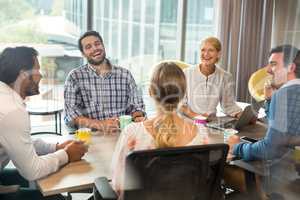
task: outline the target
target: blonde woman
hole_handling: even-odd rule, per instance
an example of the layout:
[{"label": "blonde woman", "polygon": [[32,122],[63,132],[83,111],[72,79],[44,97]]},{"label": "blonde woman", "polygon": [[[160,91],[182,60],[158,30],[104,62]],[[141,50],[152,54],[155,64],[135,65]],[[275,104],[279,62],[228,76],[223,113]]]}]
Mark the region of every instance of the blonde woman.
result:
[{"label": "blonde woman", "polygon": [[197,127],[180,116],[178,115],[177,110],[178,105],[185,95],[186,89],[186,80],[183,71],[174,63],[170,62],[168,63],[162,63],[156,66],[152,75],[151,84],[149,90],[150,95],[156,104],[156,114],[153,118],[145,120],[144,122],[133,123],[127,126],[121,134],[113,158],[112,166],[113,172],[112,184],[115,190],[120,193],[122,190],[123,175],[124,171],[125,158],[129,151],[145,149],[149,149],[181,146],[196,145],[203,144]]},{"label": "blonde woman", "polygon": [[232,75],[221,68],[217,64],[221,55],[221,43],[216,37],[210,37],[205,39],[201,42],[200,49],[200,57],[201,63],[197,65],[187,68],[184,70],[187,80],[187,90],[186,97],[183,102],[183,106],[181,107],[181,111],[190,117],[194,117],[200,114],[206,116],[211,115],[216,113],[216,106],[220,103],[221,107],[225,114],[236,117],[241,113],[242,109],[235,103],[234,84],[233,80]]}]

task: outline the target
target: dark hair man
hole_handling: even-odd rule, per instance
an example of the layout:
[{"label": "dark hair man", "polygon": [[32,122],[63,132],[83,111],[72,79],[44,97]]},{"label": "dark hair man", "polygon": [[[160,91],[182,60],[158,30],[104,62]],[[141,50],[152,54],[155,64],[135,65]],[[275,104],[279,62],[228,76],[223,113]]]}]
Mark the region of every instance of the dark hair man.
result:
[{"label": "dark hair man", "polygon": [[300,122],[299,124],[300,108],[300,51],[296,48],[290,45],[284,45],[273,48],[270,52],[269,63],[266,70],[273,76],[273,84],[279,89],[273,93],[268,109],[268,129],[265,138],[255,143],[240,143],[239,137],[235,136],[230,138],[228,143],[231,147],[232,153],[237,156],[242,158],[243,160],[272,159],[281,156],[288,151],[287,143],[291,138],[300,137]]},{"label": "dark hair man", "polygon": [[[24,188],[28,184],[27,180],[36,180],[56,171],[66,163],[80,160],[87,150],[83,143],[70,140],[60,144],[52,144],[46,143],[40,139],[36,140],[32,140],[30,134],[30,120],[24,104],[24,99],[28,96],[39,94],[39,83],[42,77],[39,71],[40,67],[37,57],[38,53],[34,48],[24,47],[6,48],[0,55],[0,133],[0,184],[17,184]],[[36,190],[30,190],[26,189],[22,189],[18,192],[13,194],[8,194],[0,195],[1,199],[44,199],[40,192]],[[17,170],[4,168],[11,159]],[[53,199],[59,198],[58,196],[54,196]]]},{"label": "dark hair man", "polygon": [[138,93],[135,81],[131,73],[126,69],[118,66],[112,65],[106,57],[106,53],[102,38],[97,31],[88,31],[79,38],[78,43],[79,48],[82,54],[87,60],[88,63],[71,71],[66,79],[64,95],[65,101],[65,118],[66,124],[72,127],[87,127],[108,132],[117,130],[119,125],[118,117],[122,115],[131,115],[134,122],[142,121],[145,115],[143,99]]}]

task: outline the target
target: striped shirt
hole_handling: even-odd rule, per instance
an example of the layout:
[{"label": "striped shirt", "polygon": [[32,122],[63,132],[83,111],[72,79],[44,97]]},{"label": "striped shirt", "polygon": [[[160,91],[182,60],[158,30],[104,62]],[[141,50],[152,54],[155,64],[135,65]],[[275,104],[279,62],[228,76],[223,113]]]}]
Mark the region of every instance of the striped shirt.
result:
[{"label": "striped shirt", "polygon": [[145,108],[142,97],[138,92],[137,86],[131,73],[127,69],[111,65],[112,67],[111,71],[104,75],[97,75],[96,71],[90,66],[87,64],[71,71],[66,80],[64,89],[65,109],[65,123],[71,126],[74,119],[80,116],[101,120],[126,114],[130,114],[137,111],[144,112]]}]

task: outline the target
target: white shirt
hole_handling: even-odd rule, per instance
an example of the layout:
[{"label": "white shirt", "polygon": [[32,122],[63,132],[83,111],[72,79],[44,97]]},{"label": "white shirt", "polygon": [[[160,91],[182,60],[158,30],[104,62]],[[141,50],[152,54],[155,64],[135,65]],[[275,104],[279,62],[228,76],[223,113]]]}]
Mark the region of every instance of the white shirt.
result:
[{"label": "white shirt", "polygon": [[32,141],[30,134],[30,121],[29,116],[25,108],[25,105],[22,98],[12,89],[7,85],[0,81],[0,171],[4,168],[10,160],[11,160],[21,175],[28,180],[35,180],[45,176],[58,170],[60,166],[66,164],[68,161],[68,154],[63,150],[56,151],[56,144],[48,144],[39,139],[34,141]]},{"label": "white shirt", "polygon": [[198,65],[185,68],[184,72],[186,76],[187,82],[187,92],[186,97],[183,101],[183,104],[187,105],[191,110],[197,113],[202,114],[206,113],[208,114],[212,114],[217,112],[216,108],[219,102],[224,113],[228,115],[234,115],[234,114],[242,111],[242,109],[236,104],[235,100],[234,89],[234,85],[233,80],[231,74],[216,66],[215,72],[207,77],[201,72]]}]

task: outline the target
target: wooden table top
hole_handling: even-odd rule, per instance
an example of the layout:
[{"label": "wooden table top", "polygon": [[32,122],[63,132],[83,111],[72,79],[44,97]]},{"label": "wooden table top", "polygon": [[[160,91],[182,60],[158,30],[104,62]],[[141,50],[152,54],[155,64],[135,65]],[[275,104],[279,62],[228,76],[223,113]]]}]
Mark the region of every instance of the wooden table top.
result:
[{"label": "wooden table top", "polygon": [[68,192],[77,191],[85,189],[92,188],[95,178],[104,176],[105,177],[111,177],[110,167],[113,151],[115,147],[117,140],[118,136],[105,136],[92,136],[92,141],[89,147],[88,153],[83,157],[83,160],[76,162],[68,164],[62,168],[58,171],[48,176],[37,181],[37,185],[44,196],[47,196],[64,192]]},{"label": "wooden table top", "polygon": [[[37,185],[44,196],[47,196],[60,193],[67,192],[78,191],[90,188],[92,189],[95,178],[106,176],[109,180],[111,177],[111,172],[110,168],[112,157],[117,140],[118,136],[98,136],[96,135],[92,137],[92,143],[90,144],[88,153],[84,157],[82,161],[77,162],[68,164],[62,168],[58,171],[48,176],[37,181]],[[262,137],[266,130],[266,126],[263,124],[258,122],[256,125],[251,125],[246,127],[241,130],[239,134],[240,136],[257,137]],[[208,143],[212,144],[217,143],[224,143],[224,136],[222,132],[217,130],[211,129],[207,129]]]}]

